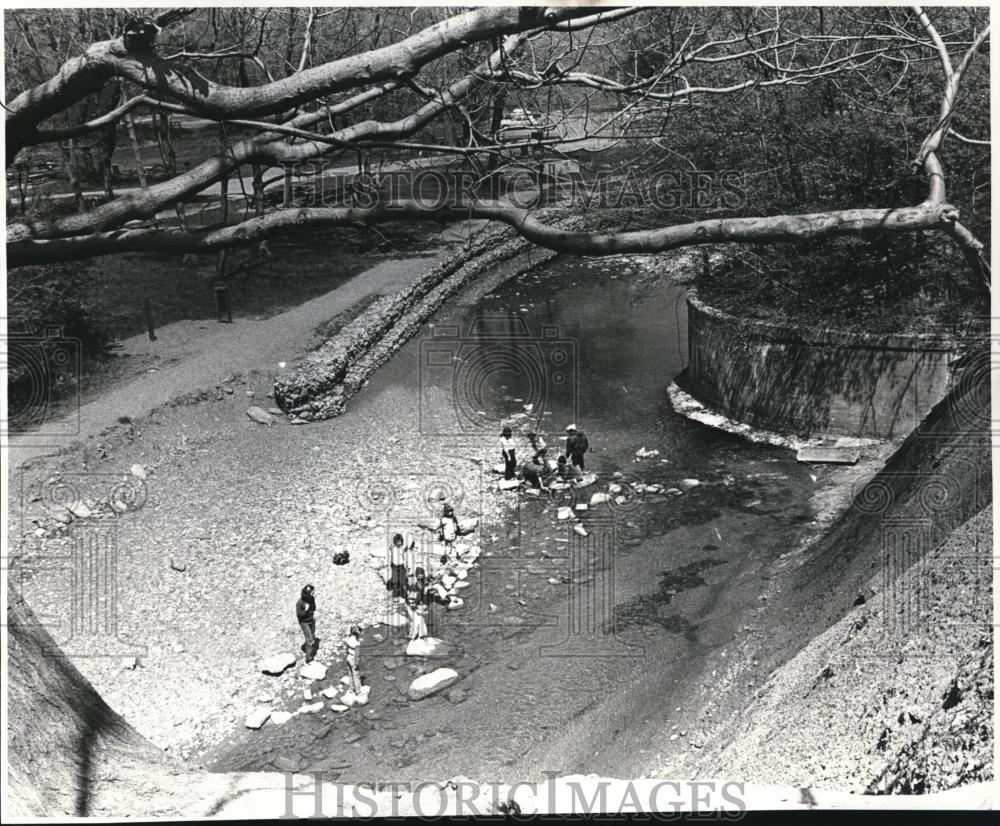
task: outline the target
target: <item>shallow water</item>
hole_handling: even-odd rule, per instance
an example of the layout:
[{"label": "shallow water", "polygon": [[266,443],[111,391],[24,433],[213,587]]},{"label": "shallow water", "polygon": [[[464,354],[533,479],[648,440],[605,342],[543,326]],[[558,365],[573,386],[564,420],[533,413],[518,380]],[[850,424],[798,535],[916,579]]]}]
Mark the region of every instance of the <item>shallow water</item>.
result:
[{"label": "shallow water", "polygon": [[[423,664],[402,656],[405,634],[387,632],[383,643],[365,642],[363,672],[375,687],[370,707],[333,722],[326,717],[240,735],[217,753],[219,769],[298,765],[300,770],[327,769],[344,781],[443,778],[458,775],[497,779],[533,771],[597,771],[630,775],[664,764],[662,739],[675,708],[695,714],[707,657],[739,635],[742,614],[756,606],[765,567],[794,543],[809,515],[810,476],[788,451],[757,446],[689,421],[673,412],[664,388],[686,363],[685,289],[620,260],[589,261],[566,257],[522,275],[468,306],[457,300],[438,312],[424,336],[416,338],[379,371],[345,415],[361,416],[388,390],[406,390],[420,408],[420,432],[460,456],[486,452],[486,467],[499,460],[500,421],[514,417],[516,428],[542,431],[553,455],[560,453],[562,430],[571,419],[589,434],[588,468],[601,476],[596,485],[558,499],[495,491],[495,475],[483,473],[485,489],[455,503],[461,518],[478,496],[500,498],[507,508],[503,525],[486,526],[479,539],[484,554],[456,613],[433,609],[430,632],[454,644],[453,652]],[[456,705],[442,697],[411,704],[404,695],[413,674],[445,665],[457,669],[466,698]],[[574,520],[557,520],[558,506],[584,504],[610,483],[623,485],[622,501],[574,512],[589,536],[573,533]],[[683,495],[633,494],[628,483],[677,485],[685,478],[701,482]],[[636,461],[634,452],[642,446],[660,455]]]}]

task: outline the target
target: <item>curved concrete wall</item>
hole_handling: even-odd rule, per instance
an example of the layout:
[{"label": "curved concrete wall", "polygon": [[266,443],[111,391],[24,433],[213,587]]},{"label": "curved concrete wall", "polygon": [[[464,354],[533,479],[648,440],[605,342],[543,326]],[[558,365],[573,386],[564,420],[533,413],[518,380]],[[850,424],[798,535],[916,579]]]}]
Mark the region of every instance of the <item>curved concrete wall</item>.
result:
[{"label": "curved concrete wall", "polygon": [[702,402],[735,419],[768,429],[805,436],[830,435],[887,438],[905,437],[948,391],[950,364],[956,353],[955,341],[947,335],[876,335],[821,329],[814,330],[734,317],[702,303],[693,291],[688,296],[689,362],[686,388]]}]

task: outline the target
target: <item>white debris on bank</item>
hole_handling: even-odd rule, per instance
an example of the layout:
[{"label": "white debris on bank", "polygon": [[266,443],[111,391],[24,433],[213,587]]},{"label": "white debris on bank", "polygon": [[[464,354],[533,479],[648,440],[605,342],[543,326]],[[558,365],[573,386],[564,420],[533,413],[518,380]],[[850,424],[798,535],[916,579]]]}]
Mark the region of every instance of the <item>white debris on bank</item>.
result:
[{"label": "white debris on bank", "polygon": [[[752,442],[788,448],[799,452],[822,447],[857,449],[859,454],[863,448],[877,446],[883,444],[881,440],[869,438],[819,436],[804,438],[782,434],[753,427],[748,424],[736,421],[711,409],[679,387],[674,381],[668,387],[668,395],[675,411],[692,420],[729,433],[743,437]],[[803,456],[802,461],[811,461]]]}]

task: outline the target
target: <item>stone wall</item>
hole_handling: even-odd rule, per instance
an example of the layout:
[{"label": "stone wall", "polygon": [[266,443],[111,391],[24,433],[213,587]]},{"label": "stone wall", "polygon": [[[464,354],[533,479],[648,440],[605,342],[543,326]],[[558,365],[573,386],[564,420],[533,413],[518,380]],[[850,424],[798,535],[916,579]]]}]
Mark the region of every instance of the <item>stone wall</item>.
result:
[{"label": "stone wall", "polygon": [[796,326],[737,318],[702,303],[693,291],[688,296],[689,366],[683,381],[687,390],[703,403],[735,419],[758,427],[802,436],[829,435],[884,438],[906,437],[945,395],[949,385],[950,366],[956,355],[956,344],[950,336],[889,334],[879,335],[822,329],[804,329]]}]

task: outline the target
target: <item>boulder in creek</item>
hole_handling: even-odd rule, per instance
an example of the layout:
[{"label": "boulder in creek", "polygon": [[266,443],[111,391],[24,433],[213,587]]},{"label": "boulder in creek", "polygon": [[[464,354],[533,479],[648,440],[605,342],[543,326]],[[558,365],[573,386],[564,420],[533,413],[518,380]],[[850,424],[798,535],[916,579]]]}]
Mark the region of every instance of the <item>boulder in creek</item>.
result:
[{"label": "boulder in creek", "polygon": [[420,639],[412,640],[408,643],[406,650],[406,656],[421,657],[426,657],[441,656],[447,654],[450,648],[449,644],[437,638],[430,637]]},{"label": "boulder in creek", "polygon": [[283,725],[289,721],[293,716],[291,712],[283,711],[276,711],[271,714],[270,719],[274,725]]},{"label": "boulder in creek", "polygon": [[290,653],[279,653],[271,656],[261,661],[258,666],[260,671],[267,674],[276,676],[281,674],[290,667],[294,665],[296,661],[295,655]]},{"label": "boulder in creek", "polygon": [[318,661],[313,661],[302,666],[299,673],[301,678],[308,680],[321,680],[326,677],[327,667]]},{"label": "boulder in creek", "polygon": [[321,700],[310,704],[303,704],[296,713],[299,714],[315,713],[321,711],[325,705]]},{"label": "boulder in creek", "polygon": [[70,502],[66,507],[75,518],[85,519],[94,516],[92,511],[83,501],[79,501]]},{"label": "boulder in creek", "polygon": [[254,710],[245,720],[245,727],[255,730],[259,730],[267,721],[272,715],[271,708],[262,707]]},{"label": "boulder in creek", "polygon": [[459,679],[459,675],[455,670],[448,668],[439,668],[427,674],[419,676],[410,684],[407,695],[411,701],[419,701],[451,686]]}]

